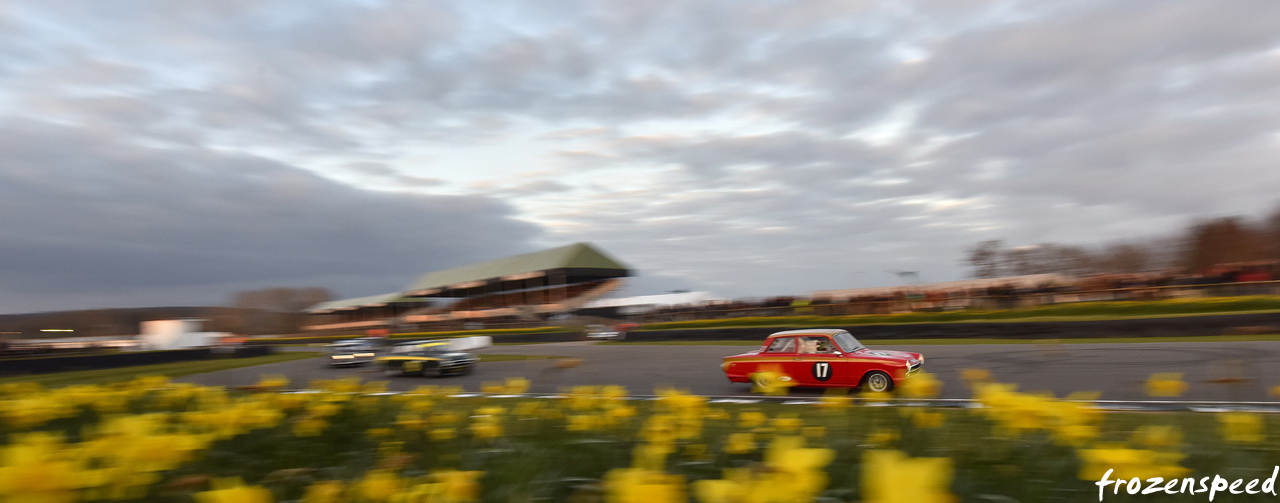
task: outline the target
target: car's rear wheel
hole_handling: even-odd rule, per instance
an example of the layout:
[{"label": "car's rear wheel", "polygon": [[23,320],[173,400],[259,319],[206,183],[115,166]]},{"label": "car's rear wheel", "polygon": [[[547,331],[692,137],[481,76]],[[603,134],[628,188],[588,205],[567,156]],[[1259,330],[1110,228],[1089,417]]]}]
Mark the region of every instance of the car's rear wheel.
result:
[{"label": "car's rear wheel", "polygon": [[893,382],[889,375],[880,371],[874,371],[867,374],[863,377],[862,384],[863,389],[872,392],[886,392],[892,389]]}]

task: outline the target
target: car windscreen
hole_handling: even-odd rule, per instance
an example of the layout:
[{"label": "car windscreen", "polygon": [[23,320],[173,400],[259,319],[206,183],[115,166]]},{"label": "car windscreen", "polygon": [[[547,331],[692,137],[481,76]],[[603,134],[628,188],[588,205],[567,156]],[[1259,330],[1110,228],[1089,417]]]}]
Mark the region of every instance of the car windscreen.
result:
[{"label": "car windscreen", "polygon": [[447,345],[415,345],[413,346],[396,347],[392,352],[394,354],[403,354],[415,356],[430,356],[435,354],[439,354],[447,352]]},{"label": "car windscreen", "polygon": [[860,343],[857,339],[847,332],[838,332],[832,337],[845,353],[852,352],[865,347],[864,345]]}]

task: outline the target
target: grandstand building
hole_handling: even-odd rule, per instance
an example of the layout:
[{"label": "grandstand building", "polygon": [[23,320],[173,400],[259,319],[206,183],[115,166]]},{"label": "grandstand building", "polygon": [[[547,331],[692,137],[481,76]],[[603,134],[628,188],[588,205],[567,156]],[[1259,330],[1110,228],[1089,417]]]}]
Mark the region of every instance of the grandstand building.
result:
[{"label": "grandstand building", "polygon": [[552,316],[571,312],[619,288],[626,277],[632,276],[630,269],[588,243],[576,244],[438,271],[425,273],[408,285],[404,291],[374,296],[325,302],[309,308],[310,322],[303,328],[309,331],[408,331],[424,329],[444,329],[466,325],[505,326],[536,325]]}]

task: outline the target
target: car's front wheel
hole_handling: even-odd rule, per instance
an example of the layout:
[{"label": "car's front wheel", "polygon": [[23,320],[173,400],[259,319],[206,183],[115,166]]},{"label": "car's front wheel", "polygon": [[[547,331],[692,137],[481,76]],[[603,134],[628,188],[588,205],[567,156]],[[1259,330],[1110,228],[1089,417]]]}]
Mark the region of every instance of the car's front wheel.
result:
[{"label": "car's front wheel", "polygon": [[863,389],[873,392],[886,392],[892,389],[893,383],[889,375],[880,371],[874,371],[867,374],[863,377],[862,384]]}]

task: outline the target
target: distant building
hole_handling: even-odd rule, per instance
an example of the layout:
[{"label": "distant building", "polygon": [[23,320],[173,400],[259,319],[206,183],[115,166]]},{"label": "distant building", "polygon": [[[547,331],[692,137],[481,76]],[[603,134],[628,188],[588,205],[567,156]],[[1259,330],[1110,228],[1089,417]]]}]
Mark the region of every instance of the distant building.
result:
[{"label": "distant building", "polygon": [[166,350],[210,346],[218,343],[220,339],[230,334],[219,332],[210,332],[204,331],[204,323],[208,320],[193,318],[185,319],[151,320],[140,323],[141,331],[138,337],[139,346],[143,349],[150,350]]},{"label": "distant building", "polygon": [[499,322],[538,322],[554,315],[570,312],[620,287],[624,278],[632,276],[629,268],[588,243],[577,243],[571,245],[426,273],[411,283],[401,292],[321,303],[308,309],[311,320],[303,328],[312,331],[336,330],[341,331],[364,330],[374,333],[390,330],[407,330],[465,324],[469,325]]},{"label": "distant building", "polygon": [[646,313],[661,309],[675,307],[700,307],[729,301],[710,292],[700,291],[602,299],[591,301],[583,305],[578,314],[612,317],[617,316],[627,316]]}]

